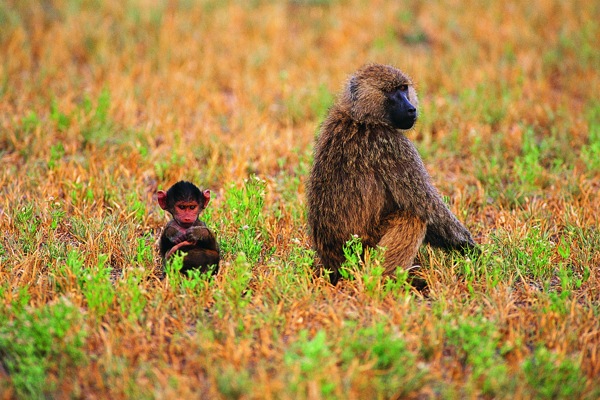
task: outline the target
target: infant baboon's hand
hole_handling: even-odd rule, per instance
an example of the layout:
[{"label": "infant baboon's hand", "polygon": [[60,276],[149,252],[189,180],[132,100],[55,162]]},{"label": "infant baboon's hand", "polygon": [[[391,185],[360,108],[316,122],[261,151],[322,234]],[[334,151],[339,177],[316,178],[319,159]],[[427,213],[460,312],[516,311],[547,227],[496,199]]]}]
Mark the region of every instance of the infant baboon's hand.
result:
[{"label": "infant baboon's hand", "polygon": [[209,230],[205,227],[200,226],[196,226],[194,227],[188,228],[186,232],[186,239],[189,241],[196,241],[194,242],[200,241],[204,239],[209,235]]},{"label": "infant baboon's hand", "polygon": [[172,243],[176,245],[186,240],[186,235],[183,233],[180,234],[175,236],[171,238]]}]

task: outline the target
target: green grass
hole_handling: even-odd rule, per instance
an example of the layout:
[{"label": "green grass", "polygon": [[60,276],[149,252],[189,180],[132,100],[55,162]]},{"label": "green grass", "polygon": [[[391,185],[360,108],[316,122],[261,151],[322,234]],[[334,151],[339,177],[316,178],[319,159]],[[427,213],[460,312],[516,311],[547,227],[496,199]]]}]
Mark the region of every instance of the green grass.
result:
[{"label": "green grass", "polygon": [[[438,3],[434,2],[244,1],[115,2],[108,0],[0,1],[0,331],[0,398],[215,398],[219,399],[476,398],[599,398],[600,308],[598,302],[600,251],[600,104],[597,100],[600,10],[595,2],[532,1]],[[482,252],[462,255],[424,246],[419,252],[417,277],[427,282],[426,290],[415,290],[406,271],[397,271],[396,278],[382,277],[383,251],[374,248],[364,253],[359,237],[348,241],[342,281],[334,287],[312,271],[317,261],[306,226],[305,183],[311,167],[314,136],[350,73],[368,61],[394,64],[414,78],[420,102],[420,118],[414,130],[405,133],[416,144],[433,181],[451,209],[473,234]],[[211,201],[201,217],[217,235],[222,254],[219,274],[181,273],[182,257],[177,255],[163,268],[156,242],[168,218],[156,202],[155,193],[184,178],[211,192]]]}]

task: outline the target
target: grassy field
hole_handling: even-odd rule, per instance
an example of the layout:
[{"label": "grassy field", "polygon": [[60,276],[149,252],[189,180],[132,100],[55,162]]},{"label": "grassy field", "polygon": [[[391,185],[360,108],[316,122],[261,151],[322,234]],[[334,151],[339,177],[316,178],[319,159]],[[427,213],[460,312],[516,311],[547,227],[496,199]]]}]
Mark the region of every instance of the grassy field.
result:
[{"label": "grassy field", "polygon": [[[600,397],[600,6],[597,1],[432,1],[290,0],[286,1],[150,0],[0,0],[0,398],[224,398],[228,399],[505,398],[596,398]],[[391,63],[414,77],[420,97],[421,119],[408,135],[415,142],[438,189],[481,246],[481,257],[470,258],[422,247],[418,261],[429,288],[419,293],[401,275],[395,282],[381,278],[381,255],[374,251],[359,260],[360,242],[348,244],[348,263],[354,277],[334,287],[311,273],[314,257],[306,227],[304,190],[319,124],[349,74],[367,62]],[[213,199],[202,217],[218,236],[223,258],[221,271],[215,278],[179,275],[176,261],[163,272],[155,243],[167,218],[156,202],[156,190],[165,189],[182,178],[213,192]]]}]

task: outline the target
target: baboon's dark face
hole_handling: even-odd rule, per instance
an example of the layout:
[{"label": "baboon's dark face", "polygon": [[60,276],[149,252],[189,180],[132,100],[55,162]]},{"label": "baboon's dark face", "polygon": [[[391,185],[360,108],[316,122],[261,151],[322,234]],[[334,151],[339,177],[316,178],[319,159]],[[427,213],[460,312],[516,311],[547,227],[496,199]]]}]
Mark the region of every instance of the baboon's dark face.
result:
[{"label": "baboon's dark face", "polygon": [[418,116],[418,99],[410,78],[398,69],[387,65],[371,64],[360,69],[352,76],[346,88],[345,95],[342,99],[342,108],[348,108],[352,118],[359,122],[364,122],[378,124],[384,123],[396,129],[406,130],[413,127]]},{"label": "baboon's dark face", "polygon": [[394,90],[386,94],[386,108],[389,120],[392,126],[397,129],[411,129],[417,118],[417,112],[416,108],[409,100],[409,87],[407,84],[403,84]]}]

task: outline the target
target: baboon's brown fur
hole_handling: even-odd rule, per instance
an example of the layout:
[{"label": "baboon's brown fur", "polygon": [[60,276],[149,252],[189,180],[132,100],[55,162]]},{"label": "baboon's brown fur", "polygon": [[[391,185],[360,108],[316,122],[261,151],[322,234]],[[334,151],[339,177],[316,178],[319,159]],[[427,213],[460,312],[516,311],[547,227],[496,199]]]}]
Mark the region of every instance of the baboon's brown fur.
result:
[{"label": "baboon's brown fur", "polygon": [[386,94],[408,84],[408,100],[417,108],[418,102],[414,88],[408,76],[392,66],[371,64],[357,71],[350,79],[322,125],[314,150],[314,163],[307,186],[308,220],[314,246],[325,269],[331,272],[330,279],[335,283],[339,277],[338,269],[344,260],[343,245],[354,235],[358,235],[367,247],[381,246],[385,248],[385,274],[393,274],[397,267],[410,268],[422,242],[448,249],[464,249],[475,245],[470,233],[456,218],[444,203],[434,186],[415,147],[400,130],[393,127],[386,109]]}]

